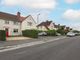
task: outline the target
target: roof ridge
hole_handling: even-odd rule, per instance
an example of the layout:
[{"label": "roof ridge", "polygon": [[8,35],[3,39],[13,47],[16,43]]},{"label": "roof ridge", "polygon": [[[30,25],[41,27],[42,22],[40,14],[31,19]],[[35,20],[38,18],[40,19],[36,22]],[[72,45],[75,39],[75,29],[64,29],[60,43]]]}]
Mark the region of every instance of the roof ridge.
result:
[{"label": "roof ridge", "polygon": [[19,17],[18,19],[17,15],[12,14],[3,12],[0,12],[0,19],[7,20],[15,21],[19,21]]},{"label": "roof ridge", "polygon": [[5,14],[14,15],[12,16],[17,16],[17,15],[9,13],[4,12],[0,12],[0,13]]}]

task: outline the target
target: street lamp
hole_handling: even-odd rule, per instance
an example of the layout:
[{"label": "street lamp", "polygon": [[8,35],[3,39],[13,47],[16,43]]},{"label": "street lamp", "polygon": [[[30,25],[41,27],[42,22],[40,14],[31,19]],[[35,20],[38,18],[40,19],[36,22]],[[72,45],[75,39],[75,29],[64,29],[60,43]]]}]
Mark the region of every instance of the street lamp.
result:
[{"label": "street lamp", "polygon": [[39,15],[41,14],[37,14],[37,26],[39,22]]},{"label": "street lamp", "polygon": [[[41,14],[37,14],[37,25],[38,25],[39,22],[39,15]],[[37,27],[37,31],[38,30],[38,26]]]}]

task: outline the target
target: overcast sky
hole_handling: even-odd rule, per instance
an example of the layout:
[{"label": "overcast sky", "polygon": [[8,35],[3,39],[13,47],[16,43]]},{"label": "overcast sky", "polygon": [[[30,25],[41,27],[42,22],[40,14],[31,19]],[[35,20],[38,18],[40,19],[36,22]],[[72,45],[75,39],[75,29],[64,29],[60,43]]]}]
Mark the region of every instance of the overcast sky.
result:
[{"label": "overcast sky", "polygon": [[39,22],[44,21],[48,19],[53,21],[54,22],[58,24],[58,23],[61,24],[62,24],[73,27],[74,28],[80,30],[80,0],[0,0],[0,11],[9,13],[16,14],[16,12],[19,12],[17,11],[21,12],[22,15],[25,16],[32,14],[30,15],[34,16],[35,20],[36,20],[38,14],[40,13],[39,18]]}]

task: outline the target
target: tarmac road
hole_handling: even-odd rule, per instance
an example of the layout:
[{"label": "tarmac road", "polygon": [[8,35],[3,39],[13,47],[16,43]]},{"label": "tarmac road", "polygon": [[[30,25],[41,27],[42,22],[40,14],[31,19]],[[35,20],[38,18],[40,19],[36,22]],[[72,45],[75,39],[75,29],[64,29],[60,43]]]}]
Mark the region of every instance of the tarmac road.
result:
[{"label": "tarmac road", "polygon": [[49,42],[42,44],[32,46],[28,47],[26,47],[14,50],[10,51],[2,52],[0,52],[0,60],[80,60],[80,36],[75,36],[77,37],[71,37],[58,40],[50,42]]}]

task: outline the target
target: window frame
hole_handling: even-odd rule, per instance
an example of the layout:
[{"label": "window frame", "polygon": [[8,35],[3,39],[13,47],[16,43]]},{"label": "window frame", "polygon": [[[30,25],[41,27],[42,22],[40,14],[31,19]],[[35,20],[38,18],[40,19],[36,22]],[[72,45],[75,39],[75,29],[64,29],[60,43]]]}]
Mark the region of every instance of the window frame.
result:
[{"label": "window frame", "polygon": [[9,21],[7,20],[5,20],[5,24],[9,24]]},{"label": "window frame", "polygon": [[13,29],[14,34],[15,33],[18,33],[19,30],[17,29]]},{"label": "window frame", "polygon": [[27,24],[28,26],[32,26],[32,22],[27,22]]},{"label": "window frame", "polygon": [[13,21],[14,26],[15,25],[19,25],[19,22]]}]

